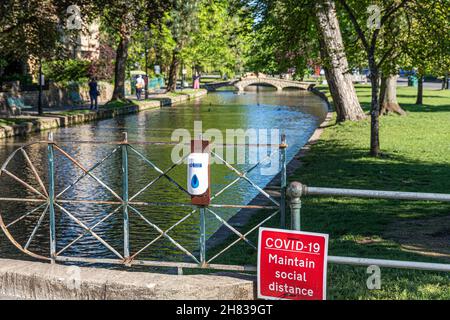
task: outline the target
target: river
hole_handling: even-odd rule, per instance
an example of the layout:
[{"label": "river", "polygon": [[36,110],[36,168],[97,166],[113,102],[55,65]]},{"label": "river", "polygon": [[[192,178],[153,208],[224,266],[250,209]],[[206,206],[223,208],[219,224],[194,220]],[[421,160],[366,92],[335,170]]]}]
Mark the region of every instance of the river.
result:
[{"label": "river", "polygon": [[[54,130],[54,140],[86,167],[90,167],[113,150],[114,146],[106,144],[73,144],[66,141],[120,141],[123,137],[123,132],[127,132],[129,141],[170,141],[174,129],[185,128],[192,134],[194,121],[202,121],[203,131],[216,128],[225,135],[225,129],[278,129],[286,134],[288,143],[287,156],[288,162],[308,140],[324,116],[326,109],[324,102],[310,92],[291,90],[280,93],[264,88],[247,90],[243,95],[226,91],[209,94],[205,97],[171,107]],[[191,208],[171,206],[167,207],[156,206],[152,207],[136,207],[147,219],[164,230],[189,213]],[[178,202],[189,203],[189,198],[166,179],[160,179],[156,184],[136,198],[137,201],[160,202]],[[110,192],[101,186],[90,177],[86,177],[64,195],[63,199],[92,200],[115,200]],[[130,151],[129,162],[130,195],[134,194],[159,174]],[[121,153],[117,152],[92,172],[120,195],[122,190],[121,169]],[[160,234],[144,222],[138,215],[130,211],[130,250],[134,253]],[[120,210],[95,229],[96,233],[103,238],[119,252],[123,252],[122,241],[123,236],[122,211]],[[199,224],[197,213],[169,232],[171,237],[193,252],[198,248]],[[90,204],[67,204],[63,206],[87,225],[93,225],[118,206]],[[64,255],[90,257],[115,257],[110,251],[89,234],[66,251]],[[84,231],[68,215],[56,210],[57,229],[57,250],[62,249]],[[184,255],[169,240],[162,238],[141,253],[140,259],[162,259],[170,261],[180,261]],[[259,193],[245,181],[241,181],[218,197],[214,202],[218,204],[246,204]],[[143,145],[135,144],[136,148],[163,171],[172,165],[171,154],[173,145]],[[68,186],[83,172],[56,153],[56,194]],[[12,226],[10,230],[16,240],[24,246],[43,210],[39,210]],[[236,178],[236,174],[222,164],[212,164],[211,169],[211,184],[213,194]],[[0,163],[4,162],[8,155],[22,143],[46,139],[47,131],[22,138],[13,138],[0,141]],[[31,251],[48,256],[49,238],[49,222],[47,214],[29,247]],[[0,178],[0,197],[16,197],[33,198],[31,192],[3,174]],[[31,203],[15,203],[0,201],[0,211],[6,223],[39,206]],[[26,150],[47,184],[47,169],[46,146],[35,145]],[[30,169],[22,157],[16,156],[7,168],[25,181],[38,188]],[[0,237],[0,258],[26,258],[23,254],[9,242],[2,233]],[[262,188],[272,179],[274,175],[262,175],[260,170],[255,170],[248,176]],[[181,185],[186,186],[186,166],[181,164],[169,174]],[[207,236],[213,234],[221,224],[211,215],[207,216]],[[217,214],[227,220],[236,213],[238,209],[216,209]],[[240,171],[250,168],[253,164],[246,163],[235,165]]]}]

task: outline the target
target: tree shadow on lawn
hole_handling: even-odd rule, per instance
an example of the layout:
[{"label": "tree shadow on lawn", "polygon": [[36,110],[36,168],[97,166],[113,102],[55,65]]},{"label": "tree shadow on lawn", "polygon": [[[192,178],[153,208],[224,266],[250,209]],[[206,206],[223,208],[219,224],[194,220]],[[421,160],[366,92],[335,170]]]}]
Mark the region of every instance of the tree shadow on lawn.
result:
[{"label": "tree shadow on lawn", "polygon": [[411,104],[404,104],[405,103],[401,104],[401,106],[405,111],[410,112],[421,112],[425,113],[434,112],[450,112],[450,104],[436,106],[436,105],[425,104],[421,105]]},{"label": "tree shadow on lawn", "polygon": [[[450,207],[449,203],[417,201],[383,200],[331,197],[304,197],[302,209],[302,222],[305,230],[330,233],[330,252],[344,253],[352,255],[360,249],[370,257],[394,258],[400,253],[410,251],[406,256],[411,256],[412,251],[416,257],[427,255],[438,257],[450,258],[449,237],[449,224],[445,222],[450,219]],[[368,157],[366,150],[350,149],[336,141],[331,140],[321,143],[303,159],[301,168],[288,180],[299,181],[307,185],[322,187],[420,192],[450,193],[450,165],[445,163],[436,163],[413,161],[402,156],[389,154],[385,159],[375,159]],[[394,247],[386,246],[387,241]]]}]

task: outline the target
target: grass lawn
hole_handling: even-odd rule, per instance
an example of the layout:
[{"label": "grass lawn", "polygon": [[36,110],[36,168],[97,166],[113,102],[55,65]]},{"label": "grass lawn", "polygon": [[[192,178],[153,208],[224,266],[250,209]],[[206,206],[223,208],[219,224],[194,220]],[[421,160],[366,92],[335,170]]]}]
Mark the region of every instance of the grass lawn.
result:
[{"label": "grass lawn", "polygon": [[[399,102],[407,112],[407,116],[388,115],[381,119],[381,146],[384,156],[378,159],[370,158],[368,154],[370,131],[370,119],[360,122],[335,125],[334,120],[324,132],[320,140],[304,158],[302,167],[289,177],[289,181],[299,181],[310,186],[356,188],[424,192],[450,193],[450,91],[437,91],[425,90],[423,107],[414,105],[416,89],[401,87],[398,91]],[[359,199],[323,197],[304,197],[302,205],[302,229],[306,231],[326,233],[330,235],[329,255],[334,255],[444,263],[450,263],[450,205],[442,203]],[[450,275],[445,273],[381,268],[381,290],[368,290],[366,284],[367,277],[366,268],[330,264],[328,270],[328,299],[450,299]],[[256,264],[256,253],[247,244],[240,244],[214,263]],[[370,99],[370,86],[358,86],[357,91],[362,105],[368,110]],[[267,213],[260,212],[251,222],[251,226],[262,220]],[[276,219],[265,226],[279,227]],[[251,238],[256,242],[256,234]]]},{"label": "grass lawn", "polygon": [[58,112],[59,115],[69,116],[72,115],[87,114],[93,111],[89,110],[90,109],[77,109],[79,110],[62,111]]},{"label": "grass lawn", "polygon": [[183,95],[194,94],[199,91],[195,89],[182,89],[184,90],[179,89],[175,92],[168,92],[166,95],[170,97],[174,97]]},{"label": "grass lawn", "polygon": [[11,126],[19,124],[26,122],[30,122],[36,119],[26,119],[4,118],[0,118],[0,126]]}]

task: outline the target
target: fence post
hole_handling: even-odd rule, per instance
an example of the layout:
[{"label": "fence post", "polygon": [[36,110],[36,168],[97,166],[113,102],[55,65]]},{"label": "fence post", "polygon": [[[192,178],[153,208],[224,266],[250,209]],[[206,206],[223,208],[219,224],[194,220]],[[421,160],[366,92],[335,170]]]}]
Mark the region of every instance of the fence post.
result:
[{"label": "fence post", "polygon": [[204,207],[199,207],[200,215],[200,261],[202,266],[204,266],[206,262],[206,222],[205,211],[206,211]]},{"label": "fence post", "polygon": [[128,141],[127,134],[125,131],[124,136],[124,140],[121,146],[122,152],[122,182],[123,188],[122,186],[123,209],[123,220],[124,242],[124,257],[126,261],[130,256],[129,243],[129,219],[128,208],[129,194],[128,171]]},{"label": "fence post", "polygon": [[300,213],[301,209],[301,197],[303,193],[303,185],[299,182],[292,182],[287,190],[288,196],[290,197],[291,219],[291,229],[294,230],[301,231],[301,217]]},{"label": "fence post", "polygon": [[282,133],[281,138],[281,142],[279,147],[280,149],[281,176],[280,191],[280,226],[282,229],[286,228],[286,188],[287,184],[286,163],[286,152],[287,146],[286,139],[286,135]]},{"label": "fence post", "polygon": [[48,158],[49,180],[48,202],[49,208],[50,232],[50,250],[51,262],[55,264],[56,256],[56,238],[55,215],[55,210],[54,206],[55,198],[55,174],[54,159],[53,134],[51,131],[48,135],[48,147],[47,145],[48,153]]}]

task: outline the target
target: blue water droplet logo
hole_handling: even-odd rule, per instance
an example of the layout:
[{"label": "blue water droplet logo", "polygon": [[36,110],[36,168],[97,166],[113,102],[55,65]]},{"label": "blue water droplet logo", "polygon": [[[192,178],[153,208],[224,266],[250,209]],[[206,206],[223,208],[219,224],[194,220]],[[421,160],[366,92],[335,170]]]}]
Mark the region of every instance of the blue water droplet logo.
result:
[{"label": "blue water droplet logo", "polygon": [[194,174],[193,178],[192,176],[191,185],[193,189],[194,187],[194,189],[199,187],[199,180],[197,176],[197,175]]}]

